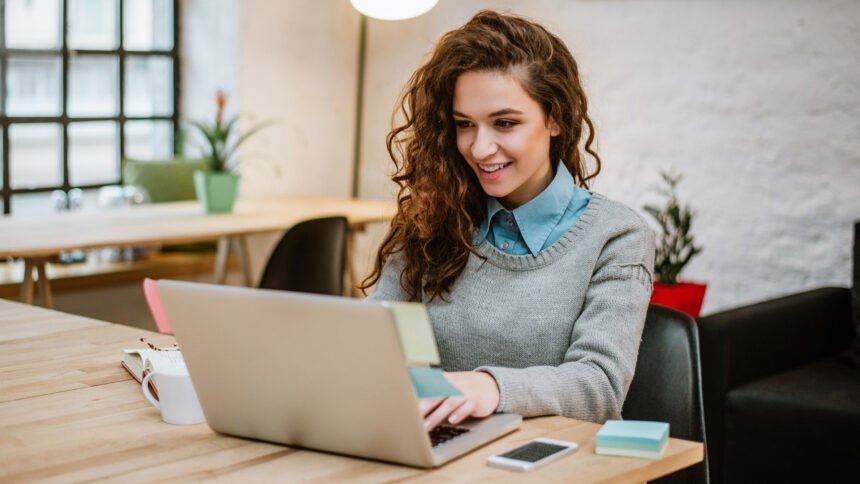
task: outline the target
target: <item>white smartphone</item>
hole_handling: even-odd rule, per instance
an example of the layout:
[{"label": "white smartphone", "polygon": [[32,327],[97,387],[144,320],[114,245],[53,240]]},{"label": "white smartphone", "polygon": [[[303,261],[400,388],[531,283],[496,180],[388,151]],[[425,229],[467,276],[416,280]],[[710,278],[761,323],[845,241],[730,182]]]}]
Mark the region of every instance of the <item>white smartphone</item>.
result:
[{"label": "white smartphone", "polygon": [[578,443],[546,438],[539,438],[507,452],[489,457],[487,462],[489,466],[522,472],[529,471],[570,454],[578,450]]}]

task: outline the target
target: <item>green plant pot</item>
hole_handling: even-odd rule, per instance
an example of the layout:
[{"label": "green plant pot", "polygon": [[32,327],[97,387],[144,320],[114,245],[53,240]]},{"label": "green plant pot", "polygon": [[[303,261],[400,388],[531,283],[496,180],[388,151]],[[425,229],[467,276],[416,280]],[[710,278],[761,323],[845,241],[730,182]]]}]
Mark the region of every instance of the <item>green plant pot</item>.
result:
[{"label": "green plant pot", "polygon": [[204,209],[205,213],[228,213],[232,212],[238,192],[238,188],[239,176],[231,173],[219,172],[196,171],[193,176],[195,189],[197,197]]}]

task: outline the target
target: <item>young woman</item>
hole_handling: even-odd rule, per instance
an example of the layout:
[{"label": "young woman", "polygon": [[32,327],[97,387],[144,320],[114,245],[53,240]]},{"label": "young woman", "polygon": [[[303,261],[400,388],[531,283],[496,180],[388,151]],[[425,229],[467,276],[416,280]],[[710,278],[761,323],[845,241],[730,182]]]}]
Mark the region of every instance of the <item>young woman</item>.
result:
[{"label": "young woman", "polygon": [[[454,425],[469,416],[483,417],[495,412],[512,412],[527,416],[556,414],[597,422],[618,417],[634,372],[645,315],[652,288],[654,245],[652,233],[633,210],[587,190],[588,182],[600,171],[600,158],[593,149],[594,131],[575,61],[562,41],[539,25],[512,15],[482,10],[464,26],[441,37],[430,59],[411,77],[400,104],[405,123],[388,133],[388,149],[397,169],[393,179],[399,186],[398,209],[363,288],[377,285],[369,300],[424,301],[431,317],[446,376],[464,396],[420,401],[428,430],[445,421]],[[593,159],[593,169],[585,160],[586,153]]]}]

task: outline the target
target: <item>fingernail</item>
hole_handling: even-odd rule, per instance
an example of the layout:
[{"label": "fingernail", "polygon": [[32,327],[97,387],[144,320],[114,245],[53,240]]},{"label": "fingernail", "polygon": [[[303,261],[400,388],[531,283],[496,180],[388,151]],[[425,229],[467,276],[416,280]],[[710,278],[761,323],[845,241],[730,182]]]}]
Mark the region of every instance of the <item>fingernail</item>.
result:
[{"label": "fingernail", "polygon": [[454,424],[458,423],[459,419],[458,416],[454,415],[451,415],[448,420],[450,424]]}]

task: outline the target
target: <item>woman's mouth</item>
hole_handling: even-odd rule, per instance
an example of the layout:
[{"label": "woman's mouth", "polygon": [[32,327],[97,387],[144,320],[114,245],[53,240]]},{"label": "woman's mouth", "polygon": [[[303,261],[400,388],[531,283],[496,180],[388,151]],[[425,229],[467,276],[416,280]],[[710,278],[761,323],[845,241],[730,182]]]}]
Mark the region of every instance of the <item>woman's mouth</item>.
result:
[{"label": "woman's mouth", "polygon": [[500,178],[504,172],[513,162],[506,162],[504,163],[490,163],[476,164],[477,168],[477,173],[480,179],[487,182],[491,182]]},{"label": "woman's mouth", "polygon": [[504,169],[513,162],[505,162],[507,163],[485,164],[477,164],[478,169],[482,172],[488,174],[492,174]]}]

